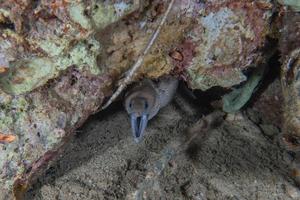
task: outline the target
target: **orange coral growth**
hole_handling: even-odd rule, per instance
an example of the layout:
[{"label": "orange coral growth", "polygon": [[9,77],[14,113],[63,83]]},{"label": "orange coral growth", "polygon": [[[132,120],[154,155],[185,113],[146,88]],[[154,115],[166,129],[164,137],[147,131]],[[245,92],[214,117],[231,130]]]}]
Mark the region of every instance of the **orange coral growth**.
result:
[{"label": "orange coral growth", "polygon": [[11,134],[6,134],[0,133],[0,142],[10,143],[14,141],[16,138],[16,136]]},{"label": "orange coral growth", "polygon": [[8,68],[4,66],[0,66],[0,74],[3,73],[7,72]]}]

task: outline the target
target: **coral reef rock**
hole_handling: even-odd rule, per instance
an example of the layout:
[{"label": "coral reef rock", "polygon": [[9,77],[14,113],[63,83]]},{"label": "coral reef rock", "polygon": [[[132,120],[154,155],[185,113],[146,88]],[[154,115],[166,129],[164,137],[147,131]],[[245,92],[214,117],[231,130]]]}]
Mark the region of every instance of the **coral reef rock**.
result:
[{"label": "coral reef rock", "polygon": [[[134,0],[92,1],[43,0],[39,1],[27,0],[0,0],[0,131],[1,135],[0,168],[0,183],[1,199],[21,198],[23,193],[42,171],[49,166],[62,151],[64,145],[77,127],[100,107],[105,97],[111,95],[116,83],[137,59],[161,20],[169,1],[144,1]],[[214,86],[229,88],[248,80],[244,72],[251,68],[260,67],[267,57],[265,47],[268,42],[268,36],[272,34],[272,16],[276,9],[272,2],[267,0],[228,0],[216,1],[176,0],[170,14],[149,54],[145,58],[142,68],[138,72],[136,78],[146,77],[155,78],[165,74],[174,74],[188,82],[191,88],[206,90]]]}]

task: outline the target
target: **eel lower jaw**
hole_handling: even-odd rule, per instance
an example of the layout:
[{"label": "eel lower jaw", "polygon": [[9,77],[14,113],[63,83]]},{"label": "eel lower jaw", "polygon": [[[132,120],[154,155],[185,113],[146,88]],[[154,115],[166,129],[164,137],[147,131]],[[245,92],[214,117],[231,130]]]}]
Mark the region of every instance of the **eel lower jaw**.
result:
[{"label": "eel lower jaw", "polygon": [[143,136],[145,132],[145,129],[147,125],[148,121],[148,115],[144,114],[140,115],[142,116],[137,116],[135,113],[131,113],[133,114],[130,114],[131,122],[132,131],[135,142],[138,143],[141,141]]}]

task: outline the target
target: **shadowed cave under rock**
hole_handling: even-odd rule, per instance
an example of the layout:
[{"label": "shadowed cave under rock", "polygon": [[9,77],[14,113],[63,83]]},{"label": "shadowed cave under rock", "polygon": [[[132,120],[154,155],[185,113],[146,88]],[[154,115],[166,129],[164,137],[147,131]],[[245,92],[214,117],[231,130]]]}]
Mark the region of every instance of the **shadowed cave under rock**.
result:
[{"label": "shadowed cave under rock", "polygon": [[[213,102],[225,91],[215,88],[207,92],[190,91],[181,83],[172,103],[166,107],[148,124],[145,137],[141,143],[137,144],[133,141],[129,118],[124,109],[121,101],[116,102],[107,109],[90,117],[84,125],[76,131],[76,135],[67,146],[65,152],[52,167],[46,171],[45,176],[40,178],[27,193],[25,199],[130,199],[198,199],[202,200],[211,199],[271,199],[298,199],[300,195],[290,177],[288,164],[289,156],[280,145],[279,139],[280,131],[273,118],[277,114],[266,116],[268,109],[262,110],[262,106],[273,102],[280,113],[280,85],[278,79],[278,70],[276,72],[268,74],[251,100],[241,111],[235,114],[224,114],[219,123],[207,130],[197,129],[198,120],[212,112],[218,104]],[[197,135],[185,147],[181,146],[192,134]],[[270,63],[276,63],[276,55]],[[196,127],[192,133],[190,127]],[[177,148],[183,148],[179,152]]]}]

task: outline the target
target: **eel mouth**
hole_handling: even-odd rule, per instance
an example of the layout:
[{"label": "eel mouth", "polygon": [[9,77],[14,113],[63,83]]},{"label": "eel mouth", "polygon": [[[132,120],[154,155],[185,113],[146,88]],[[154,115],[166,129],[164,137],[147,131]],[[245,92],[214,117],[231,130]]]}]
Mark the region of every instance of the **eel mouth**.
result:
[{"label": "eel mouth", "polygon": [[140,116],[138,116],[134,113],[132,113],[131,116],[131,124],[133,136],[136,143],[139,143],[141,141],[145,131],[146,125],[147,127],[148,119],[148,115],[144,114],[143,114]]}]

